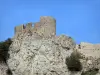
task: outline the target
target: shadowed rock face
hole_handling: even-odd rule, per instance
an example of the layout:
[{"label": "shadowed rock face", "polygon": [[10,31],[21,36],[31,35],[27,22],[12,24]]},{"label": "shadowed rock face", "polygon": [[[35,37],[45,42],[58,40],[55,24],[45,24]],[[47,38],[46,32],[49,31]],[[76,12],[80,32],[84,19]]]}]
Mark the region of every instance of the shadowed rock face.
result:
[{"label": "shadowed rock face", "polygon": [[3,61],[1,62],[0,63],[0,75],[12,75],[12,73],[10,69],[9,69],[7,64]]}]

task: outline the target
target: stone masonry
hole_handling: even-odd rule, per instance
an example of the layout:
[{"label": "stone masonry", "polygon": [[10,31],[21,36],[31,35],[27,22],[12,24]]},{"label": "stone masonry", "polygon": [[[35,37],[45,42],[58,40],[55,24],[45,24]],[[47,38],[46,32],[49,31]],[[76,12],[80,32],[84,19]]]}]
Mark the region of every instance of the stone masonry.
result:
[{"label": "stone masonry", "polygon": [[32,23],[27,23],[25,27],[25,25],[16,26],[15,29],[15,34],[17,34],[30,31],[30,32],[35,33],[36,33],[40,36],[45,37],[51,37],[55,35],[56,35],[56,20],[53,18],[49,16],[43,16],[41,17],[40,18],[40,22],[38,22],[34,23],[34,27],[32,27]]}]

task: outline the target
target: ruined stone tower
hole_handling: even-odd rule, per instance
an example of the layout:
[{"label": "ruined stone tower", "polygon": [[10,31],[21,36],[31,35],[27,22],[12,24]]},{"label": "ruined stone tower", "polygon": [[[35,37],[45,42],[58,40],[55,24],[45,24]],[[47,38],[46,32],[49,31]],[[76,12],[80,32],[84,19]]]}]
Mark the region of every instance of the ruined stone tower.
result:
[{"label": "ruined stone tower", "polygon": [[56,23],[55,19],[54,19],[51,17],[43,16],[45,17],[40,17],[40,22],[38,22],[34,24],[34,28],[33,31],[37,33],[41,36],[48,37],[50,37],[56,34]]},{"label": "ruined stone tower", "polygon": [[48,37],[52,37],[52,36],[56,35],[56,20],[53,18],[49,16],[44,16],[40,17],[40,22],[38,22],[34,23],[34,27],[32,27],[32,23],[28,23],[25,25],[16,26],[15,29],[15,34],[22,33],[24,32],[22,31],[31,31],[32,33],[36,33],[40,36],[48,38]]}]

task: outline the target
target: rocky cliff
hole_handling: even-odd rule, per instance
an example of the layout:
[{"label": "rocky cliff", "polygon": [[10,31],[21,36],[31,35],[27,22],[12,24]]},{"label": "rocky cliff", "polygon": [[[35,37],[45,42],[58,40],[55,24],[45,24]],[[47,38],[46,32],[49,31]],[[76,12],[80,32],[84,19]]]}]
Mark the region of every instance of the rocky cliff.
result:
[{"label": "rocky cliff", "polygon": [[[44,21],[47,23],[42,22],[44,23],[40,24],[44,26],[44,29],[43,27],[41,28],[46,30],[41,33],[43,34],[42,36],[38,34],[38,31],[36,32],[28,30],[25,31],[25,27],[20,33],[14,35],[13,41],[9,49],[9,56],[10,54],[8,61],[7,59],[7,63],[12,72],[13,75],[90,75],[89,73],[93,72],[93,75],[100,75],[100,44],[94,44],[86,43],[82,42],[81,44],[77,45],[71,37],[64,35],[56,36],[56,33],[54,29],[56,29],[55,23],[51,23],[55,20],[51,21],[52,18],[50,17],[46,17],[47,21],[49,22]],[[51,28],[50,25],[54,27],[53,30],[54,34],[50,34],[52,33],[52,29],[51,30],[49,33],[48,28]],[[41,27],[41,26],[37,28],[40,29]],[[46,33],[46,37],[45,38],[45,33]],[[46,32],[48,31],[48,35]],[[46,19],[45,18],[41,18],[44,19]],[[46,29],[47,27],[47,31]],[[40,34],[40,31],[39,32]]]}]

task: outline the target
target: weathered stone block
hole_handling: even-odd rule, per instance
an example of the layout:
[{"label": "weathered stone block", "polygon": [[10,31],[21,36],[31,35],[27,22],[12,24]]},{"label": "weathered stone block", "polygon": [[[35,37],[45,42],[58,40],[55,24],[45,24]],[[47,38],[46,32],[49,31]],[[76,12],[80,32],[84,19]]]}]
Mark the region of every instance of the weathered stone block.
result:
[{"label": "weathered stone block", "polygon": [[22,32],[24,29],[24,25],[19,25],[21,26],[16,26],[15,29],[15,34],[19,32]]}]

